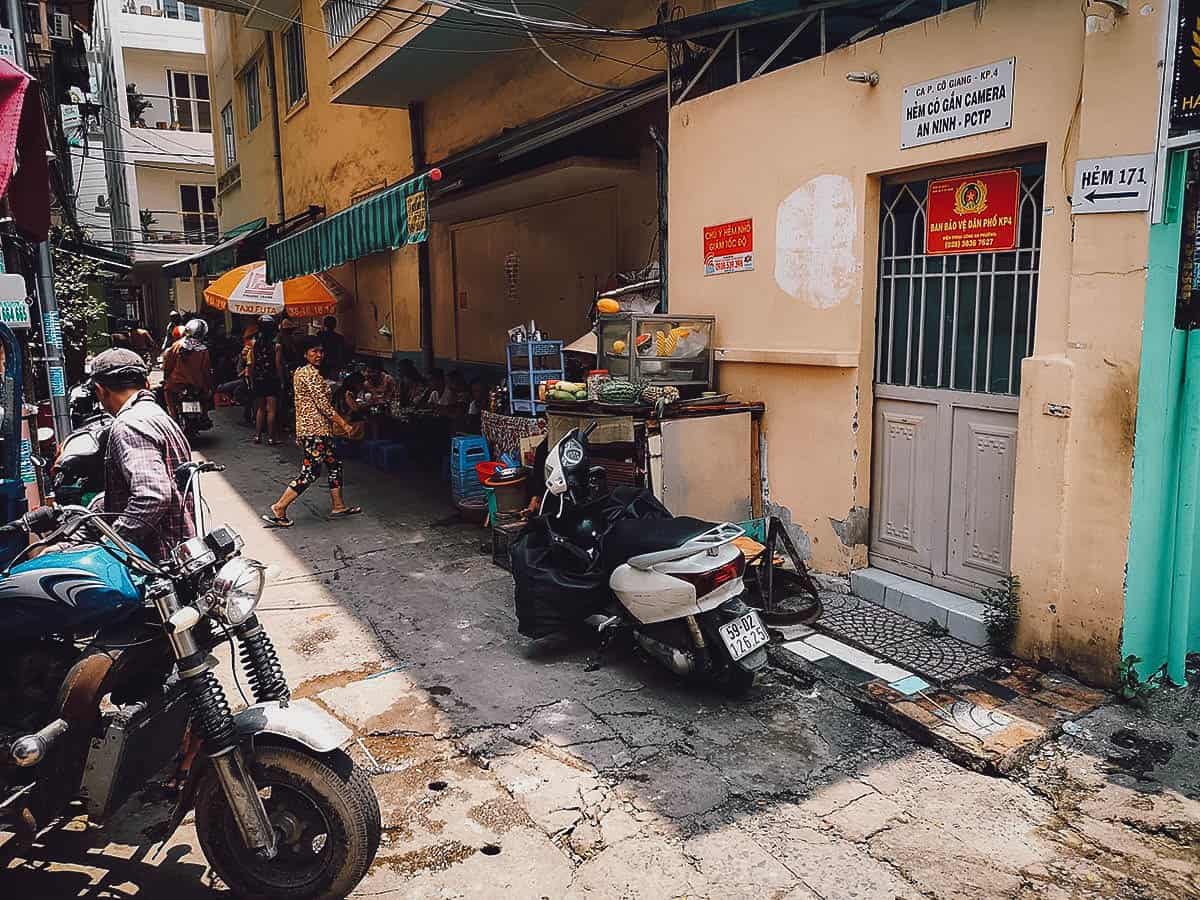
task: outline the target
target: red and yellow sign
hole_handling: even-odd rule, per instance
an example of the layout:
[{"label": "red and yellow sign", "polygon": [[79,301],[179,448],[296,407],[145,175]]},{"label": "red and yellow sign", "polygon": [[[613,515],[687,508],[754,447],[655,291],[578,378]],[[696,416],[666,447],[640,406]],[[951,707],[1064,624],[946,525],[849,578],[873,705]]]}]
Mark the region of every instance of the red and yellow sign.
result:
[{"label": "red and yellow sign", "polygon": [[723,274],[754,270],[753,237],[753,219],[744,219],[703,228],[703,242],[705,275]]},{"label": "red and yellow sign", "polygon": [[1017,224],[1021,177],[1017,169],[930,181],[927,206],[926,254],[937,255],[1006,251],[1015,249],[1017,241]]}]

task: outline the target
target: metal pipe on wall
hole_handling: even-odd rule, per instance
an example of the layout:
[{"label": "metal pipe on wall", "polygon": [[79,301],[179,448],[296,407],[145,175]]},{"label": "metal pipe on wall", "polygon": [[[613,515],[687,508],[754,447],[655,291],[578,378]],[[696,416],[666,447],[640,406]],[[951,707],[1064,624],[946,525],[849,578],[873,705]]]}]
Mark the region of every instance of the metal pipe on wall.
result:
[{"label": "metal pipe on wall", "polygon": [[[422,366],[425,372],[431,371],[434,366],[433,310],[430,277],[429,239],[417,243],[418,261],[419,322]],[[423,104],[416,102],[409,104],[410,143],[412,151],[413,172],[421,171],[426,165],[423,119]]]},{"label": "metal pipe on wall", "polygon": [[265,50],[267,61],[267,70],[268,86],[271,97],[273,131],[272,135],[273,145],[272,149],[276,179],[276,221],[281,224],[285,221],[285,197],[284,190],[281,145],[281,126],[279,112],[279,103],[276,85],[276,73],[274,39],[272,31],[265,31]]}]

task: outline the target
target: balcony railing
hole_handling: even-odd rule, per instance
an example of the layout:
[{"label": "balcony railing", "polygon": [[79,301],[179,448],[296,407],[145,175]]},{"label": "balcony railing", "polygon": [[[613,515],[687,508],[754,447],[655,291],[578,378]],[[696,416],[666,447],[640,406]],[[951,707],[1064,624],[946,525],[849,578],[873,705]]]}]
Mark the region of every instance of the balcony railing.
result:
[{"label": "balcony railing", "polygon": [[329,47],[334,47],[347,39],[360,22],[372,15],[385,4],[386,0],[327,0],[322,7]]},{"label": "balcony railing", "polygon": [[122,6],[123,13],[197,22],[201,22],[199,7],[176,0],[125,0]]},{"label": "balcony railing", "polygon": [[211,107],[209,99],[191,98],[178,98],[165,95],[139,92],[139,95],[152,104],[143,110],[139,120],[130,122],[133,127],[142,127],[163,130],[176,130],[205,133],[212,133]]}]

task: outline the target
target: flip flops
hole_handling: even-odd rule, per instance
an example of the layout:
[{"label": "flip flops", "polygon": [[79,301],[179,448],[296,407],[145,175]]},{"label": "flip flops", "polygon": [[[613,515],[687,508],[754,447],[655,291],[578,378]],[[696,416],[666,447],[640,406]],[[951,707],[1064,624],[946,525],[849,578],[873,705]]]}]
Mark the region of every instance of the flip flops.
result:
[{"label": "flip flops", "polygon": [[363,513],[362,507],[354,506],[337,511],[331,511],[329,518],[332,519],[339,519]]},{"label": "flip flops", "polygon": [[268,527],[279,528],[287,528],[292,527],[294,521],[284,516],[275,516],[271,511],[259,517],[266,523]]}]

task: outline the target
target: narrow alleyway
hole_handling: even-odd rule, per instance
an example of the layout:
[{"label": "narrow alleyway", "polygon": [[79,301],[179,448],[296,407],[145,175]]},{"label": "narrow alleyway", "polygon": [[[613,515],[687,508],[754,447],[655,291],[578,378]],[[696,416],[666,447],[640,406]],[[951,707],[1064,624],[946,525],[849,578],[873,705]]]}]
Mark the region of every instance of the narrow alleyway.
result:
[{"label": "narrow alleyway", "polygon": [[[375,865],[356,897],[626,897],[947,898],[1200,897],[1200,723],[1184,702],[1130,731],[1128,708],[1105,708],[1035,755],[1027,771],[1007,780],[969,772],[858,711],[833,681],[806,687],[786,673],[772,671],[746,700],[737,702],[680,685],[632,653],[601,657],[586,647],[538,660],[526,658],[515,630],[510,578],[480,552],[484,532],[453,522],[446,492],[430,475],[386,476],[359,464],[348,466],[347,497],[367,510],[355,520],[326,522],[327,496],[316,487],[297,506],[291,531],[264,531],[257,518],[292,472],[295,449],[254,446],[229,415],[197,450],[230,466],[205,487],[215,515],[247,535],[247,552],[270,564],[264,615],[298,694],[315,697],[362,735],[355,754],[376,769],[387,834]],[[52,831],[31,853],[3,857],[0,882],[13,897],[214,897],[190,825],[159,854],[145,809],[132,809],[104,833],[74,821]]]}]

